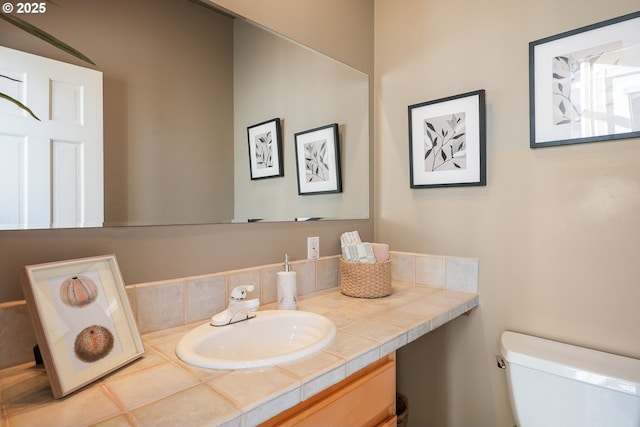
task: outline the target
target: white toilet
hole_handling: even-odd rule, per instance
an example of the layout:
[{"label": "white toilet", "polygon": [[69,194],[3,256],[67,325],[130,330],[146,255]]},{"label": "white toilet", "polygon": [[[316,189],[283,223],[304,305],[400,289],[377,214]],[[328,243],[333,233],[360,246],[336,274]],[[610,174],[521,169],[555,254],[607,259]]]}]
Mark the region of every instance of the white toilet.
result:
[{"label": "white toilet", "polygon": [[615,355],[507,331],[501,336],[501,354],[505,361],[511,404],[518,427],[640,427],[640,360]]}]

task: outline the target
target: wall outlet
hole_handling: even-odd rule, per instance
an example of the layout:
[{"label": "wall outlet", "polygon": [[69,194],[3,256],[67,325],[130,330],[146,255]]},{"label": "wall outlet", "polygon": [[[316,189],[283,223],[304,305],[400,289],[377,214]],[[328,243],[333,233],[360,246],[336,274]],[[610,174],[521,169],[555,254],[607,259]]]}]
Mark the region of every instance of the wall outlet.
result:
[{"label": "wall outlet", "polygon": [[307,254],[308,259],[316,259],[320,257],[319,237],[317,236],[313,237],[308,237],[307,240],[307,248],[308,256]]}]

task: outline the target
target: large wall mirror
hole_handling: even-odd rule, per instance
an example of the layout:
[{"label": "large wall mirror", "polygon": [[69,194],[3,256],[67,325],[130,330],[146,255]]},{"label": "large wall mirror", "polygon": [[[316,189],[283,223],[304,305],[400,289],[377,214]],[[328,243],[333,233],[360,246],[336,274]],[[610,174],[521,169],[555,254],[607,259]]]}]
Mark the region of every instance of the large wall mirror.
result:
[{"label": "large wall mirror", "polygon": [[[361,219],[369,217],[369,80],[366,74],[244,19],[214,9],[209,2],[201,3],[194,0],[99,0],[93,1],[61,0],[58,7],[50,7],[46,15],[26,17],[29,21],[56,35],[89,56],[103,74],[104,106],[104,226],[113,226],[246,222],[252,220],[292,221],[298,219]],[[342,174],[342,193],[298,195],[294,133],[334,123],[339,125]],[[247,127],[276,117],[281,118],[284,176],[258,180],[250,177]],[[17,31],[2,45],[78,65],[85,65]]]}]

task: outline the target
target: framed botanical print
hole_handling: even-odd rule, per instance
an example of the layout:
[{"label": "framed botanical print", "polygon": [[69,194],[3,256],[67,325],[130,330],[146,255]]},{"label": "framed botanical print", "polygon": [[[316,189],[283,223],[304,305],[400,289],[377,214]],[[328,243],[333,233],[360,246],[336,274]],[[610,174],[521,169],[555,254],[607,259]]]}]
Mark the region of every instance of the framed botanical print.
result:
[{"label": "framed botanical print", "polygon": [[530,126],[530,147],[534,148],[628,138],[640,136],[640,11],[534,41],[529,44]]},{"label": "framed botanical print", "polygon": [[338,193],[342,191],[339,136],[337,123],[320,127],[301,132],[295,133],[297,176],[299,195],[321,194],[328,193]]},{"label": "framed botanical print", "polygon": [[486,157],[485,90],[471,92],[408,106],[409,126],[410,188],[418,188],[452,186],[477,186],[486,185]]},{"label": "framed botanical print", "polygon": [[249,158],[251,179],[253,180],[265,178],[280,177],[284,176],[284,167],[282,155],[281,128],[279,117],[248,127],[248,140]]}]

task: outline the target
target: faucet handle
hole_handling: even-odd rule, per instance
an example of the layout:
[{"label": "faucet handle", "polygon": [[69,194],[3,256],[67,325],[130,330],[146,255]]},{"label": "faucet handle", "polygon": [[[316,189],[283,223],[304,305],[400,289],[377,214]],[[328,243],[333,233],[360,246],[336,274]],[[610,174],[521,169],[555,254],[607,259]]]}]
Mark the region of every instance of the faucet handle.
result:
[{"label": "faucet handle", "polygon": [[230,300],[235,301],[241,301],[245,299],[247,295],[247,292],[250,292],[254,290],[254,285],[246,285],[244,286],[239,286],[232,289],[230,296]]}]

